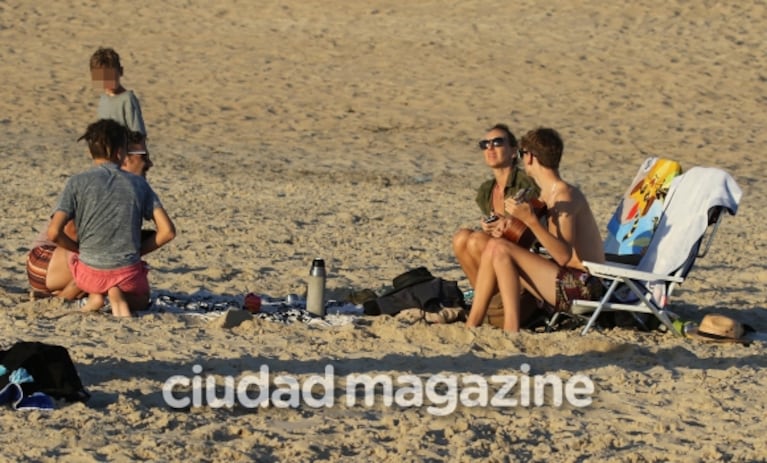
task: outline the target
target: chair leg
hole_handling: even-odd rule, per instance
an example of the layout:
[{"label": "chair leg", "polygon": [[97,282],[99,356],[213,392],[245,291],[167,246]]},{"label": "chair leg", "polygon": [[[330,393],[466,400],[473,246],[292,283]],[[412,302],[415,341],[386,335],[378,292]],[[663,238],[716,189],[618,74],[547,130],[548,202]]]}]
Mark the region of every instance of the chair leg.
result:
[{"label": "chair leg", "polygon": [[664,310],[660,309],[654,301],[647,297],[647,292],[640,289],[635,282],[627,278],[624,282],[625,282],[628,286],[652,312],[668,329],[675,333],[676,332],[670,319]]},{"label": "chair leg", "polygon": [[554,327],[555,327],[562,313],[558,312],[557,312],[547,321],[545,329],[546,332],[550,332],[554,331]]},{"label": "chair leg", "polygon": [[590,329],[598,317],[602,310],[604,306],[611,298],[613,293],[618,286],[619,280],[615,279],[611,283],[607,291],[600,301],[599,304],[584,328],[581,332],[581,335],[585,335]]}]

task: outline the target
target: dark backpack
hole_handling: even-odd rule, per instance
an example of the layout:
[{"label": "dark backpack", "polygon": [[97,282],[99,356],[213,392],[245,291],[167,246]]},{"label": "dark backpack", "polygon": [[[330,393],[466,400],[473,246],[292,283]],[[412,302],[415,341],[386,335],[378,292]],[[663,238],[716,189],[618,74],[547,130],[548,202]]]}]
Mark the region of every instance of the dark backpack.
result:
[{"label": "dark backpack", "polygon": [[411,308],[419,308],[428,312],[438,312],[444,307],[464,307],[464,297],[458,286],[457,282],[435,277],[424,267],[417,267],[393,278],[393,289],[384,293],[380,297],[363,303],[365,314],[370,315],[378,315],[382,314],[395,315],[403,310]]},{"label": "dark backpack", "polygon": [[86,401],[90,396],[83,386],[79,376],[66,348],[56,345],[51,345],[38,342],[28,342],[20,341],[7,350],[0,350],[0,364],[6,368],[6,372],[0,378],[0,389],[4,388],[9,382],[11,373],[20,368],[24,368],[33,378],[33,382],[20,384],[26,395],[35,392],[42,392],[56,399],[64,399],[69,402],[80,401]]}]

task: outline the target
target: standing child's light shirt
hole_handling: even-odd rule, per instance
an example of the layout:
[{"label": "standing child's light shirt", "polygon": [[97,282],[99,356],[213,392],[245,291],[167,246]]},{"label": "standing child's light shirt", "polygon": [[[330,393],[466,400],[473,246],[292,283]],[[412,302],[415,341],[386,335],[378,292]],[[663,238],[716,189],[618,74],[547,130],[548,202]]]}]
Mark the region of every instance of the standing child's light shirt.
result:
[{"label": "standing child's light shirt", "polygon": [[98,108],[98,119],[111,119],[125,125],[129,130],[147,135],[139,102],[133,91],[127,90],[123,92],[115,95],[109,95],[105,94],[101,95]]}]

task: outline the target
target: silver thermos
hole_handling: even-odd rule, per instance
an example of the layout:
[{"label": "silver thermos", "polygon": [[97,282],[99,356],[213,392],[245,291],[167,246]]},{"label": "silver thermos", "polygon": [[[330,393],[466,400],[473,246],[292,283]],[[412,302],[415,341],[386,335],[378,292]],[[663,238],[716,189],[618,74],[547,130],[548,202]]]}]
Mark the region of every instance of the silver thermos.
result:
[{"label": "silver thermos", "polygon": [[325,297],[324,297],[326,281],[326,273],[324,259],[314,258],[310,271],[308,283],[306,305],[307,311],[313,314],[321,317],[325,317]]}]

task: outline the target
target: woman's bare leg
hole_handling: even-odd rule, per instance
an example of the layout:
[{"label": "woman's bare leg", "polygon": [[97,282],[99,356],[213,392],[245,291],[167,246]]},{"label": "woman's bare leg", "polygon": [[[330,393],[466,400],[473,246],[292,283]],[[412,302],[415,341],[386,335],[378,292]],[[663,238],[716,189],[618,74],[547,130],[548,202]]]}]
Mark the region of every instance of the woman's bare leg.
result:
[{"label": "woman's bare leg", "polygon": [[481,325],[486,315],[491,298],[497,291],[496,277],[491,255],[492,243],[498,239],[492,239],[488,243],[479,262],[479,267],[474,288],[474,297],[466,325],[472,327]]},{"label": "woman's bare leg", "polygon": [[489,235],[481,231],[477,231],[466,229],[460,229],[454,234],[452,242],[454,253],[472,288],[474,287],[477,279],[477,274],[482,254],[487,244],[490,239]]},{"label": "woman's bare leg", "polygon": [[76,284],[73,279],[68,285],[59,291],[53,291],[53,294],[57,297],[70,301],[84,297],[86,293],[79,289]]},{"label": "woman's bare leg", "polygon": [[519,273],[511,257],[511,253],[508,246],[493,242],[487,247],[492,257],[492,264],[496,276],[498,288],[500,292],[503,305],[504,317],[503,329],[506,331],[518,332],[520,327],[520,298],[521,286]]}]

